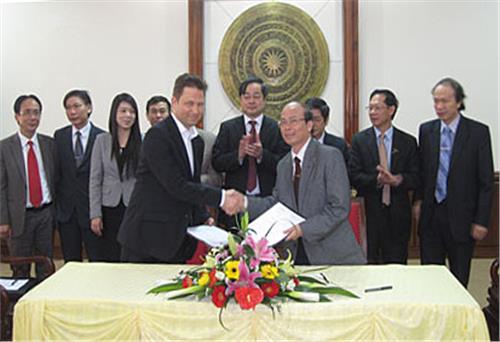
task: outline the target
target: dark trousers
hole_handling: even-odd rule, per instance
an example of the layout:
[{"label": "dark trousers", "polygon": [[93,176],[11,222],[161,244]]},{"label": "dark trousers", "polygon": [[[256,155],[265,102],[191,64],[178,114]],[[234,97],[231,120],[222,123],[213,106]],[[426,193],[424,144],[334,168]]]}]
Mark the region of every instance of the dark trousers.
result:
[{"label": "dark trousers", "polygon": [[100,245],[103,241],[98,236],[94,234],[90,228],[90,220],[88,220],[86,225],[82,226],[77,218],[76,210],[71,216],[69,221],[63,223],[59,221],[59,232],[61,240],[63,255],[65,262],[74,261],[82,261],[82,243],[84,247],[90,262],[91,261],[96,261],[101,259],[99,252],[101,250]]},{"label": "dark trousers", "polygon": [[[51,206],[46,206],[40,209],[28,209],[25,213],[25,223],[23,233],[19,236],[9,238],[8,242],[10,255],[15,256],[27,256],[40,255],[52,258],[53,250],[53,245],[52,241],[54,228],[53,214],[51,210]],[[31,265],[21,265],[17,266],[13,266],[14,277],[25,278],[30,276]],[[37,279],[43,279],[48,275],[48,271],[41,265],[36,264],[36,275]]]},{"label": "dark trousers", "polygon": [[408,252],[408,239],[405,234],[398,236],[394,236],[393,232],[403,229],[410,231],[411,220],[407,222],[408,227],[393,227],[394,223],[391,214],[391,208],[379,202],[366,204],[373,206],[377,206],[377,208],[367,208],[367,258],[369,264],[386,264],[390,263],[407,264]]},{"label": "dark trousers", "polygon": [[297,253],[295,257],[294,264],[297,265],[311,265],[304,248],[303,240],[304,239],[300,238],[297,241]]},{"label": "dark trousers", "polygon": [[131,249],[126,246],[122,245],[121,250],[121,261],[125,262],[136,263],[155,263],[178,264],[185,264],[187,260],[191,259],[196,249],[197,242],[194,238],[187,234],[182,244],[176,254],[176,255],[168,260],[163,260],[147,254],[146,252],[140,251],[136,251]]},{"label": "dark trousers", "polygon": [[432,217],[429,229],[426,230],[425,234],[421,234],[420,239],[421,264],[445,264],[446,257],[448,257],[450,270],[454,276],[458,279],[463,286],[467,287],[470,271],[470,266],[474,245],[474,241],[471,236],[470,241],[462,242],[456,241],[451,234],[451,229],[448,216],[448,211],[446,201],[439,204],[435,203]]},{"label": "dark trousers", "polygon": [[98,247],[99,249],[99,261],[116,262],[120,262],[121,247],[117,240],[118,233],[126,208],[122,201],[120,201],[119,205],[115,207],[102,207],[103,233],[101,240],[102,240]]}]

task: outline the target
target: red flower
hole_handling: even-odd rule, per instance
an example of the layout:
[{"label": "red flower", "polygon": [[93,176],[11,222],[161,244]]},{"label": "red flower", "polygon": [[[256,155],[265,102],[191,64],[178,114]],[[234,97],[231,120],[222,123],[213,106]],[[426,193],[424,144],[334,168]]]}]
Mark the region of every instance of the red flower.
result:
[{"label": "red flower", "polygon": [[225,286],[221,285],[215,287],[212,293],[212,301],[216,307],[220,308],[224,306],[224,305],[227,300],[227,298],[225,294]]},{"label": "red flower", "polygon": [[216,270],[214,267],[209,274],[210,280],[208,287],[212,288],[214,287],[216,282],[217,282],[217,280],[215,276]]},{"label": "red flower", "polygon": [[273,282],[263,283],[261,286],[262,291],[263,291],[265,296],[269,298],[272,298],[279,294],[280,288],[278,284],[274,281]]},{"label": "red flower", "polygon": [[295,277],[294,279],[293,277],[293,279],[295,286],[298,286],[300,283],[299,279]]},{"label": "red flower", "polygon": [[193,285],[193,281],[191,277],[190,276],[186,276],[183,280],[182,283],[182,287],[185,288],[191,287]]},{"label": "red flower", "polygon": [[243,287],[237,289],[235,293],[235,297],[241,308],[242,309],[246,310],[250,309],[254,309],[257,304],[261,303],[264,298],[264,292],[259,288],[253,288]]}]

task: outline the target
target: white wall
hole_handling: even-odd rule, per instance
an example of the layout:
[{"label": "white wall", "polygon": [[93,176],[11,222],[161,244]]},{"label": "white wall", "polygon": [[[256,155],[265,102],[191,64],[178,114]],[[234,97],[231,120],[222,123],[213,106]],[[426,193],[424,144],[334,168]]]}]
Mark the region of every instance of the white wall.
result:
[{"label": "white wall", "polygon": [[92,121],[107,130],[110,105],[113,97],[118,93],[124,91],[133,95],[139,105],[142,131],[149,128],[145,115],[145,103],[153,94],[163,94],[170,98],[175,77],[188,69],[188,31],[187,2],[183,0],[164,2],[105,2],[88,1],[68,2],[64,1],[48,2],[1,2],[1,15],[0,120],[0,139],[17,130],[12,107],[15,98],[22,93],[35,93],[40,97],[44,106],[40,131],[51,135],[55,129],[68,124],[62,105],[62,98],[71,88],[89,89],[94,105]]},{"label": "white wall", "polygon": [[[188,68],[187,0],[119,2],[99,2],[88,0],[75,2],[58,1],[48,2],[0,2],[0,139],[17,130],[12,111],[12,104],[18,94],[33,93],[39,94],[45,106],[40,131],[51,134],[57,128],[67,124],[61,101],[67,91],[74,88],[85,88],[91,91],[95,107],[93,121],[106,129],[111,99],[119,91],[127,91],[135,96],[141,109],[141,126],[143,130],[148,127],[144,117],[145,102],[153,94],[162,93],[170,97],[174,79]],[[442,76],[453,76],[462,83],[468,96],[466,114],[488,124],[492,134],[495,164],[498,170],[499,64],[499,1],[478,0],[474,1],[359,0],[360,108],[366,106],[369,93],[374,87],[390,87],[398,94],[401,106],[394,124],[416,136],[419,123],[434,118],[430,89]],[[205,124],[208,130],[217,131],[220,121],[236,113],[217,78],[217,52],[224,32],[235,17],[257,1],[205,1],[205,74],[209,84]],[[343,134],[342,45],[341,3],[331,0],[288,1],[301,8],[313,17],[324,32],[330,48],[330,77],[323,95],[332,106],[332,123],[328,129],[339,135]],[[368,127],[369,123],[366,111],[360,114],[360,128]]]},{"label": "white wall", "polygon": [[[233,21],[247,9],[264,1],[251,1],[229,0],[220,1],[206,0],[205,5],[204,75],[209,87],[207,98],[206,113],[204,123],[207,130],[217,132],[222,121],[240,114],[239,108],[234,107],[229,98],[225,93],[218,75],[218,53],[224,35]],[[330,61],[329,70],[329,76],[322,96],[329,103],[331,110],[328,130],[334,134],[343,136],[343,72],[342,3],[338,1],[324,0],[288,0],[283,2],[288,3],[298,7],[311,16],[322,31],[328,44]]]},{"label": "white wall", "polygon": [[[377,87],[389,87],[395,91],[401,104],[395,119],[395,125],[417,136],[419,123],[436,117],[433,110],[432,98],[430,92],[435,83],[445,76],[450,76],[458,80],[463,86],[467,95],[465,115],[472,117],[489,125],[491,133],[495,164],[495,169],[498,169],[499,99],[499,1],[411,1],[407,0],[395,1],[360,1],[359,16],[360,86],[360,109],[367,105],[370,92]],[[370,126],[367,111],[360,113],[360,129]]]}]

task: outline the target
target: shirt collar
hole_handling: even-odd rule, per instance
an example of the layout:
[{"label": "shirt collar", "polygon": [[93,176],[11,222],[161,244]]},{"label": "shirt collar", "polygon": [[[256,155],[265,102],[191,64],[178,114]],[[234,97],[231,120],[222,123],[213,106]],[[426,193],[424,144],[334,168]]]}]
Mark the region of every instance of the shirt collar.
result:
[{"label": "shirt collar", "polygon": [[80,131],[82,137],[87,136],[88,136],[91,128],[91,124],[90,119],[85,126],[83,128],[79,129],[78,129],[74,126],[72,126],[72,136],[74,136],[75,135],[77,131]]},{"label": "shirt collar", "polygon": [[172,117],[182,137],[189,139],[192,139],[198,136],[198,132],[194,126],[188,127],[190,128],[185,127],[183,123],[177,118],[173,112],[172,113]]},{"label": "shirt collar", "polygon": [[[388,140],[392,140],[393,132],[393,127],[391,124],[391,127],[387,130],[386,131],[384,135]],[[380,138],[381,132],[377,127],[373,126],[376,135],[377,141]]]},{"label": "shirt collar", "polygon": [[263,119],[264,114],[260,114],[259,116],[255,118],[251,118],[245,114],[242,115],[244,116],[245,128],[248,129],[249,127],[249,122],[252,121],[256,121],[256,130],[260,127],[261,127]]},{"label": "shirt collar", "polygon": [[458,130],[458,125],[460,120],[461,114],[460,114],[448,125],[447,126],[445,122],[441,120],[440,130],[441,134],[446,126],[447,127],[454,133],[452,134],[456,134],[457,128]]},{"label": "shirt collar", "polygon": [[32,140],[34,145],[38,145],[37,133],[36,131],[31,139],[30,139],[26,137],[19,131],[18,130],[18,135],[21,142],[21,146],[24,147],[27,145],[28,141]]},{"label": "shirt collar", "polygon": [[300,159],[301,163],[302,163],[304,159],[305,151],[306,151],[309,144],[311,140],[311,138],[310,136],[306,142],[296,154],[291,149],[292,157],[292,161],[297,157]]},{"label": "shirt collar", "polygon": [[323,132],[319,139],[317,139],[317,141],[323,144],[324,144],[324,140],[326,133],[324,130]]}]

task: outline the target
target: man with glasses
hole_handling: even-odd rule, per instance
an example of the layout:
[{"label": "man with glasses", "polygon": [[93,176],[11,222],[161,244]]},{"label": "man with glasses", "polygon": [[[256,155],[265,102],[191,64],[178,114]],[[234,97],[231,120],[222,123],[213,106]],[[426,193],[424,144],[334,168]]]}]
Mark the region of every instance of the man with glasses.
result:
[{"label": "man with glasses", "polygon": [[311,111],[313,118],[312,117],[313,122],[312,135],[318,142],[338,148],[342,152],[347,167],[349,158],[349,151],[348,146],[344,139],[329,133],[325,131],[327,123],[328,125],[330,109],[327,103],[322,98],[313,97],[306,100],[305,105]]},{"label": "man with glasses", "polygon": [[417,187],[419,183],[419,164],[416,138],[398,129],[391,124],[398,107],[398,101],[393,92],[387,89],[376,89],[370,94],[369,111],[369,117],[373,126],[355,134],[352,140],[352,146],[349,167],[351,185],[357,190],[359,195],[364,197],[366,209],[368,263],[394,263],[407,264],[408,246],[411,228],[411,194]]},{"label": "man with glasses", "polygon": [[322,144],[311,138],[312,122],[312,115],[301,103],[291,102],[284,107],[281,114],[280,129],[285,142],[291,146],[291,151],[278,163],[276,185],[271,196],[260,198],[242,196],[240,210],[247,208],[252,220],[278,201],[303,216],[305,221],[286,230],[287,238],[279,246],[292,252],[296,265],[365,264],[366,260],[360,247],[356,240],[348,219],[350,208],[350,190],[346,167],[342,155],[338,149]]},{"label": "man with glasses", "polygon": [[[265,196],[270,195],[274,186],[276,177],[276,166],[278,162],[288,149],[281,136],[276,122],[271,118],[263,114],[268,89],[262,80],[254,77],[250,77],[240,84],[239,92],[242,115],[222,123],[213,148],[212,165],[216,171],[225,173],[224,187],[228,189],[234,189],[251,196]],[[235,219],[222,214],[218,221],[227,227],[235,226]]]},{"label": "man with glasses", "polygon": [[[52,239],[54,224],[54,208],[52,204],[55,198],[55,175],[56,153],[54,141],[51,137],[38,133],[37,129],[40,123],[42,108],[41,102],[36,95],[21,95],[16,99],[14,106],[15,118],[19,126],[19,131],[0,142],[0,237],[8,239],[9,252],[11,256],[25,256],[42,255],[51,258],[53,250]],[[30,265],[14,266],[14,277],[21,277],[26,278],[30,276]],[[42,279],[47,275],[49,270],[44,270],[41,265],[37,265],[36,270],[37,278]]]}]

